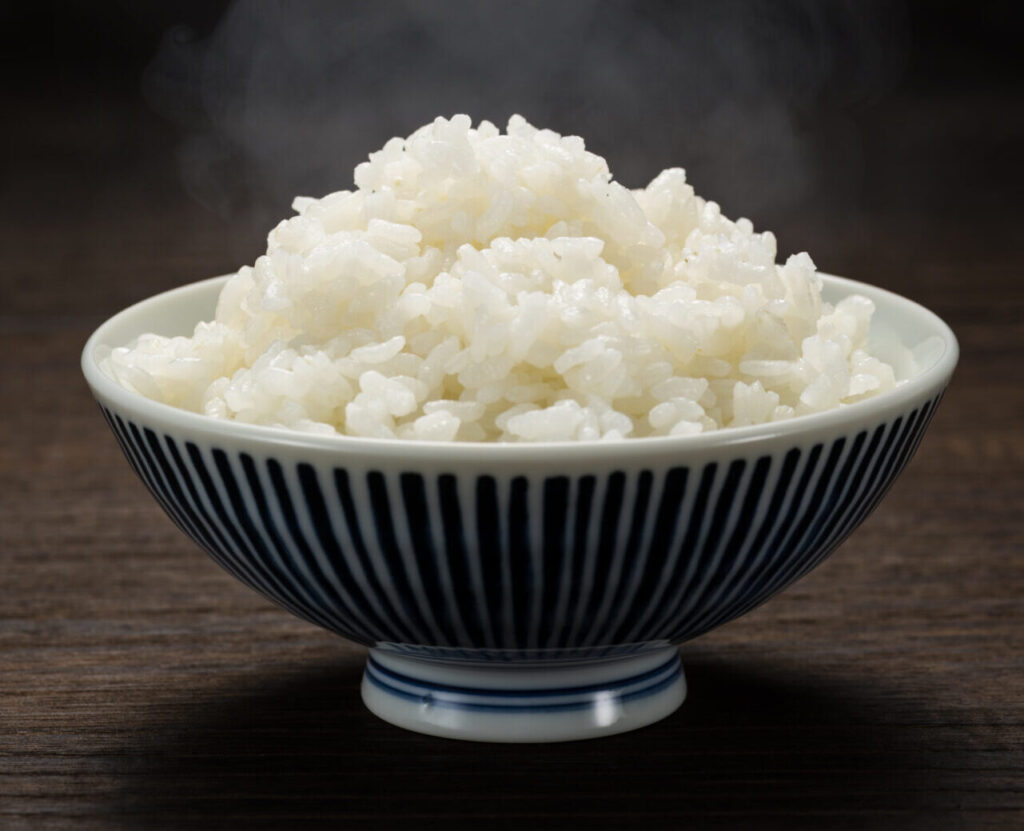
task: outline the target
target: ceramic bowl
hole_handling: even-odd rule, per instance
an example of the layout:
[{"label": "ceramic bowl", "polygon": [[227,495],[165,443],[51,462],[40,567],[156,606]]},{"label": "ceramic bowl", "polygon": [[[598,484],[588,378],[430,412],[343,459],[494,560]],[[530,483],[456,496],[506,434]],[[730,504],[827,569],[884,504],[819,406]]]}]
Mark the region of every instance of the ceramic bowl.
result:
[{"label": "ceramic bowl", "polygon": [[[143,301],[108,320],[91,336],[82,355],[83,371],[128,461],[171,519],[228,571],[293,614],[370,648],[362,686],[366,706],[389,722],[421,732],[476,740],[551,741],[604,735],[640,727],[670,714],[685,698],[685,680],[675,646],[751,610],[819,564],[857,527],[878,503],[917,447],[956,364],[958,347],[951,330],[929,310],[881,289],[825,275],[826,300],[859,291],[875,301],[874,348],[906,377],[896,390],[828,413],[689,437],[637,439],[606,443],[452,444],[316,436],[213,419],[164,406],[121,388],[98,369],[97,347],[123,345],[141,333],[190,334],[197,321],[211,318],[224,277],[192,284]],[[895,344],[896,338],[913,349],[917,366]]]}]

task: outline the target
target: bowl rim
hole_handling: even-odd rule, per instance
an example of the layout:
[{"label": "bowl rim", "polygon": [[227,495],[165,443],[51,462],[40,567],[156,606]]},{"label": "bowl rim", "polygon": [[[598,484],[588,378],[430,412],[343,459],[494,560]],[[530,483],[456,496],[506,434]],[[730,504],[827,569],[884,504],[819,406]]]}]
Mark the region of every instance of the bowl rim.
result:
[{"label": "bowl rim", "polygon": [[919,403],[941,392],[948,383],[959,358],[959,344],[951,328],[935,313],[906,297],[879,287],[819,271],[824,283],[847,294],[858,293],[898,310],[900,315],[915,315],[943,341],[943,352],[930,368],[880,395],[823,412],[807,414],[776,422],[723,429],[695,435],[626,438],[614,441],[490,442],[454,442],[362,437],[305,433],[288,428],[227,421],[180,409],[128,390],[106,375],[94,358],[95,349],[106,342],[107,332],[138,313],[160,304],[182,300],[185,296],[212,290],[212,284],[224,284],[233,274],[222,275],[189,283],[143,299],[105,320],[89,337],[81,353],[81,369],[95,397],[111,402],[118,411],[135,413],[151,424],[169,425],[180,432],[277,447],[387,457],[475,460],[550,460],[550,456],[627,459],[636,455],[665,454],[729,447],[798,436],[822,430],[832,431],[868,423],[883,414]]}]

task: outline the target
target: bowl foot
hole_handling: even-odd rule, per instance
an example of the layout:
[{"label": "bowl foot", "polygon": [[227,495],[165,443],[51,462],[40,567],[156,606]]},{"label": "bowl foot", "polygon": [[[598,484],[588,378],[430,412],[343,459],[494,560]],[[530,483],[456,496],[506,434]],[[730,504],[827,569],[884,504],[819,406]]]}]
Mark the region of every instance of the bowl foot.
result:
[{"label": "bowl foot", "polygon": [[686,683],[676,648],[662,647],[640,654],[603,660],[522,664],[469,663],[408,657],[379,649],[371,649],[361,687],[363,702],[375,715],[399,727],[426,734],[473,741],[510,742],[550,742],[594,738],[640,728],[668,716],[682,704],[686,694]]}]

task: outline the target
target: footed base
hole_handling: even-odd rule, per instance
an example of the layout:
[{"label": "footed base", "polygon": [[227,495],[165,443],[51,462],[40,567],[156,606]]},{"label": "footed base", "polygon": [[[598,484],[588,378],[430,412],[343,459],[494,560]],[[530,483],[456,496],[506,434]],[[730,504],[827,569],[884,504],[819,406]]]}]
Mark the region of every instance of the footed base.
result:
[{"label": "footed base", "polygon": [[461,663],[404,656],[378,649],[371,649],[362,683],[362,700],[373,713],[396,726],[422,733],[472,741],[513,742],[550,742],[594,738],[640,728],[668,716],[682,704],[686,694],[686,684],[677,650],[671,646],[637,655],[593,661],[521,664]]}]

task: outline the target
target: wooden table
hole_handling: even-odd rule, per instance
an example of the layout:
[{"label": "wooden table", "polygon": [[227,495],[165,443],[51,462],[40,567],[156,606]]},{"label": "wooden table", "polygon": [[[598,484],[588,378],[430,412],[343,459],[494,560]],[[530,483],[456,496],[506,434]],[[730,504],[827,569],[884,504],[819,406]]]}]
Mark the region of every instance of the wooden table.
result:
[{"label": "wooden table", "polygon": [[[159,290],[234,268],[258,254],[259,235],[208,214],[184,197],[174,175],[172,140],[155,119],[122,102],[94,118],[96,101],[44,106],[27,97],[16,104],[27,125],[6,136],[22,165],[7,172],[0,209],[0,251],[3,424],[0,436],[0,827],[7,829],[253,827],[547,828],[584,821],[597,828],[1024,828],[1024,613],[1024,384],[1024,286],[1019,257],[1021,210],[1007,214],[934,198],[924,184],[909,203],[879,199],[878,209],[844,217],[810,210],[788,230],[793,247],[810,248],[822,268],[884,285],[927,304],[951,323],[962,341],[962,364],[916,458],[876,513],[828,562],[768,605],[682,648],[691,690],[686,706],[657,726],[600,741],[548,746],[481,745],[432,739],[401,731],[369,716],[358,699],[363,650],[290,617],[222,572],[165,518],[123,461],[79,374],[78,353],[90,330],[113,311]],[[915,182],[939,171],[921,162]],[[999,175],[975,155],[980,175]]]}]

